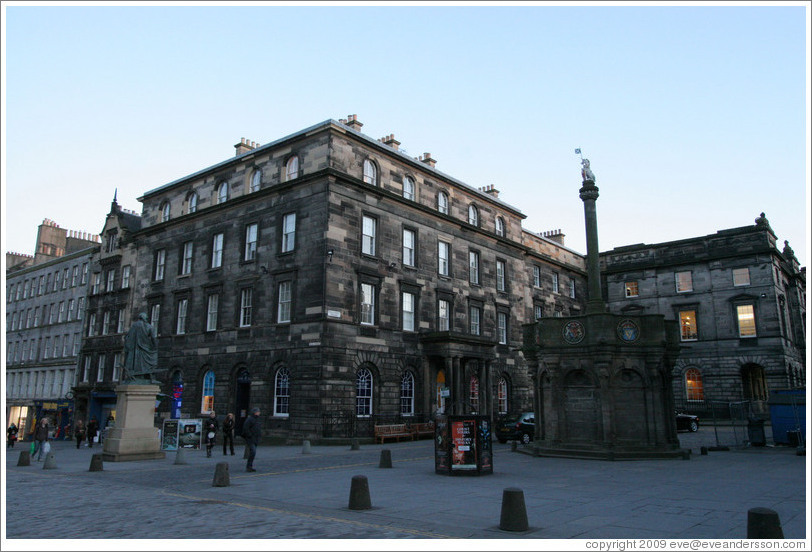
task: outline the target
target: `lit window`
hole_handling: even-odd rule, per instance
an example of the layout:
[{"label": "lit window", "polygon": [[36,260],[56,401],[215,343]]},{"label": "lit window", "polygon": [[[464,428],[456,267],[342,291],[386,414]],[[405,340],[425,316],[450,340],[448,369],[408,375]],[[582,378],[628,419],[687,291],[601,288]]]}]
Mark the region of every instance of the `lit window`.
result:
[{"label": "lit window", "polygon": [[279,283],[278,298],[278,323],[287,323],[291,321],[291,301],[292,297],[291,288],[292,281],[284,281]]},{"label": "lit window", "polygon": [[733,286],[750,286],[750,279],[749,268],[740,268],[738,269],[733,269]]},{"label": "lit window", "polygon": [[201,412],[207,414],[213,411],[214,405],[215,373],[210,370],[205,373],[203,383],[203,387],[201,407]]},{"label": "lit window", "polygon": [[700,401],[704,400],[704,393],[702,377],[700,371],[694,368],[686,370],[685,375],[686,397],[688,401]]},{"label": "lit window", "polygon": [[480,326],[481,311],[478,307],[472,306],[470,308],[469,306],[470,332],[473,335],[480,335],[481,331]]},{"label": "lit window", "polygon": [[468,212],[468,223],[477,227],[479,223],[479,216],[477,207],[473,205],[469,205]]},{"label": "lit window", "polygon": [[498,414],[502,415],[507,414],[508,410],[508,387],[506,379],[503,377],[499,377],[497,384],[497,406]]},{"label": "lit window", "polygon": [[293,156],[287,161],[286,168],[286,180],[291,180],[297,178],[299,173],[299,161],[298,156]]},{"label": "lit window", "polygon": [[228,199],[228,182],[222,182],[218,185],[217,192],[217,203],[220,204],[225,203]]},{"label": "lit window", "polygon": [[176,334],[186,334],[186,327],[188,304],[188,299],[186,298],[178,300],[177,315]]},{"label": "lit window", "polygon": [[736,308],[739,333],[739,337],[745,338],[746,337],[755,337],[757,336],[754,312],[754,308],[752,304],[748,304],[744,305],[738,305]]},{"label": "lit window", "polygon": [[189,241],[184,243],[182,257],[181,274],[186,275],[190,274],[192,270],[193,254],[193,242]]},{"label": "lit window", "polygon": [[438,331],[449,331],[450,323],[450,302],[441,298],[438,302]]},{"label": "lit window", "polygon": [[362,253],[368,255],[375,256],[376,234],[376,219],[364,215],[362,225]]},{"label": "lit window", "polygon": [[402,261],[405,266],[415,266],[415,233],[413,230],[405,229],[403,231],[403,236],[402,251],[403,257]]},{"label": "lit window", "polygon": [[630,281],[625,283],[625,297],[629,298],[632,297],[638,297],[639,293],[638,286],[638,281]]},{"label": "lit window", "polygon": [[213,236],[212,247],[211,268],[218,268],[222,266],[223,246],[223,240],[224,236],[221,232]]},{"label": "lit window", "polygon": [[361,324],[366,325],[375,325],[375,286],[371,284],[363,283],[361,285]]},{"label": "lit window", "polygon": [[472,284],[479,284],[479,253],[470,250],[469,255],[469,282]]},{"label": "lit window", "polygon": [[363,181],[368,184],[377,185],[377,181],[376,168],[374,164],[369,160],[364,160],[363,167]]},{"label": "lit window", "polygon": [[437,196],[437,203],[438,211],[443,214],[448,214],[448,195],[444,192],[439,192]]},{"label": "lit window", "polygon": [[449,276],[450,258],[450,244],[439,240],[438,245],[438,271],[439,275],[444,276]]},{"label": "lit window", "polygon": [[283,216],[282,241],[282,252],[289,252],[294,250],[295,244],[296,216],[294,212]]},{"label": "lit window", "polygon": [[479,379],[475,376],[471,376],[469,384],[469,401],[472,413],[479,412]]},{"label": "lit window", "polygon": [[414,294],[406,292],[402,292],[402,309],[403,331],[414,331],[415,327],[415,298]]},{"label": "lit window", "polygon": [[250,261],[255,260],[257,251],[257,244],[258,224],[256,223],[246,225],[245,240],[244,261]]},{"label": "lit window", "polygon": [[251,325],[252,321],[252,288],[247,288],[242,290],[241,289],[240,314],[240,327],[247,327]]},{"label": "lit window", "polygon": [[411,372],[407,371],[402,376],[400,397],[401,411],[401,415],[406,416],[410,416],[414,415],[414,377]]},{"label": "lit window", "polygon": [[219,294],[209,294],[207,301],[207,316],[206,331],[216,331],[217,329],[219,302]]},{"label": "lit window", "polygon": [[289,417],[290,388],[290,371],[286,368],[282,368],[277,371],[275,379],[274,416],[278,416]]},{"label": "lit window", "polygon": [[[164,279],[166,258],[166,251],[163,249],[159,249],[161,250],[156,251],[155,257],[155,261],[154,278],[157,282]],[[98,274],[94,276],[98,277]]]},{"label": "lit window", "polygon": [[406,176],[403,181],[403,196],[405,199],[412,200],[414,199],[414,181],[410,177]]},{"label": "lit window", "polygon": [[373,411],[372,406],[372,385],[373,383],[372,374],[369,369],[363,368],[357,372],[356,387],[356,416],[363,417],[371,416]]},{"label": "lit window", "polygon": [[250,186],[249,190],[251,193],[259,191],[260,187],[262,174],[260,170],[255,170],[251,176]]},{"label": "lit window", "polygon": [[506,291],[506,265],[505,261],[501,260],[496,260],[496,286],[497,290],[502,292]]},{"label": "lit window", "polygon": [[692,275],[690,271],[686,271],[684,272],[679,272],[675,273],[676,291],[678,293],[682,293],[689,292],[693,291],[692,282]]},{"label": "lit window", "polygon": [[170,205],[167,201],[162,204],[161,211],[161,218],[162,222],[166,222],[170,220]]},{"label": "lit window", "polygon": [[498,340],[500,344],[507,344],[507,314],[500,312],[497,314],[498,336]]},{"label": "lit window", "polygon": [[693,310],[688,310],[686,311],[680,311],[679,315],[680,319],[681,333],[681,341],[696,341],[698,338],[698,331],[696,317],[696,312]]},{"label": "lit window", "polygon": [[505,236],[505,227],[504,220],[500,217],[496,217],[495,222],[495,230],[497,235],[503,237]]}]

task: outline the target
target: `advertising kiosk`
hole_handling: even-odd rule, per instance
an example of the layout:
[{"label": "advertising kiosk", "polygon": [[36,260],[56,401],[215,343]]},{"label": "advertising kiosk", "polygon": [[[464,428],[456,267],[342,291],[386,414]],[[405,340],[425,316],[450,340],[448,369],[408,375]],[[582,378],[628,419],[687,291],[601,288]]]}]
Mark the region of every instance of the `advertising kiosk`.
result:
[{"label": "advertising kiosk", "polygon": [[489,417],[482,415],[449,415],[437,417],[435,421],[435,473],[446,475],[480,475],[493,473],[491,425]]}]

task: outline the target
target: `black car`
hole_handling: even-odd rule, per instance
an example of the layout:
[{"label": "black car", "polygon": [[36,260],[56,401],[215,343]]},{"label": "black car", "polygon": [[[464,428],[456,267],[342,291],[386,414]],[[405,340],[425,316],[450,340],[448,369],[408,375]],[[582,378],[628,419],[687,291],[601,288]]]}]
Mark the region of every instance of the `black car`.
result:
[{"label": "black car", "polygon": [[509,440],[517,440],[525,444],[533,440],[535,428],[535,416],[533,412],[524,412],[517,415],[508,416],[499,420],[496,425],[496,434],[497,440],[501,443],[505,443]]},{"label": "black car", "polygon": [[699,423],[699,417],[695,415],[678,412],[675,412],[676,420],[677,430],[686,430],[692,432],[698,431]]}]

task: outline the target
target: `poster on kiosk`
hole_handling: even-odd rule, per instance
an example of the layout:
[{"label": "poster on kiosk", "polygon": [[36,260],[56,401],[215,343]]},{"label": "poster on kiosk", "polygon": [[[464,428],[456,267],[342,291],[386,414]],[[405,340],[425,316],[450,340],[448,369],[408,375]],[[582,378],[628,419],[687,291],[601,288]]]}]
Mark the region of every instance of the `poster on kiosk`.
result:
[{"label": "poster on kiosk", "polygon": [[437,418],[435,422],[435,472],[439,474],[462,475],[479,475],[493,473],[492,454],[492,447],[489,417],[480,415],[456,416],[451,415]]}]

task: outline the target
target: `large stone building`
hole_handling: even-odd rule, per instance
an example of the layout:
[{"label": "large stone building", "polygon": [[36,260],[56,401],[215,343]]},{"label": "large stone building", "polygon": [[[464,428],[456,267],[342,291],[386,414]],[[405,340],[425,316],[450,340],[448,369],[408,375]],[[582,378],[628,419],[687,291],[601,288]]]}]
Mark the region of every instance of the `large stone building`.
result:
[{"label": "large stone building", "polygon": [[6,412],[9,423],[13,422],[22,429],[21,437],[32,431],[34,420],[48,415],[57,438],[65,436],[65,428],[71,425],[73,416],[72,388],[75,380],[76,363],[81,345],[86,284],[91,251],[98,241],[98,236],[66,230],[47,218],[39,227],[35,255],[7,254],[6,259],[9,266],[6,276]]},{"label": "large stone building", "polygon": [[353,115],[344,121],[329,120],[263,146],[242,140],[235,157],[143,194],[142,229],[134,235],[137,251],[134,310],[148,312],[159,336],[159,366],[166,371],[164,392],[181,399],[181,416],[234,412],[240,425],[251,405],[261,407],[271,436],[328,436],[370,435],[373,421],[425,420],[442,411],[496,413],[531,407],[532,393],[521,352],[521,324],[535,316],[580,313],[585,288],[584,257],[562,246],[560,234],[537,235],[522,229],[523,213],[501,200],[492,185],[478,190],[438,171],[429,153],[415,159],[401,152],[393,135],[375,141],[359,132],[361,123]]},{"label": "large stone building", "polygon": [[603,282],[610,311],[620,314],[661,314],[680,323],[681,349],[674,376],[674,394],[678,404],[693,411],[709,410],[708,402],[715,402],[724,409],[729,403],[749,402],[755,414],[765,415],[770,391],[805,387],[805,324],[806,314],[805,275],[787,242],[781,252],[776,245],[776,237],[763,213],[751,226],[722,230],[714,234],[652,245],[639,244],[616,248],[601,255]]}]

